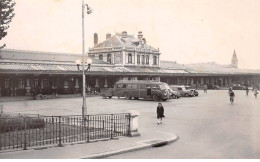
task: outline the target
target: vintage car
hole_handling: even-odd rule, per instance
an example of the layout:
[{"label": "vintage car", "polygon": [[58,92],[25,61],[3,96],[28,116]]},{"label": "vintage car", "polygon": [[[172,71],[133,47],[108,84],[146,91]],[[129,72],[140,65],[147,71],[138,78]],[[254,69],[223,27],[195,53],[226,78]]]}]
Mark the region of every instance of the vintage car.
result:
[{"label": "vintage car", "polygon": [[190,97],[194,96],[193,92],[189,90],[188,91],[184,85],[170,85],[170,88],[175,91],[178,91],[181,95],[182,96],[186,97]]},{"label": "vintage car", "polygon": [[208,84],[208,89],[212,89],[217,90],[221,88],[217,85],[210,84],[209,86]]},{"label": "vintage car", "polygon": [[198,96],[199,94],[197,90],[195,89],[193,89],[189,86],[185,86],[187,90],[190,90],[192,92],[194,96]]},{"label": "vintage car", "polygon": [[177,91],[175,91],[171,89],[169,89],[170,93],[170,98],[174,98],[177,99],[181,97],[181,94]]},{"label": "vintage car", "polygon": [[233,90],[245,90],[247,88],[244,86],[239,85],[241,84],[235,84],[231,86]]}]

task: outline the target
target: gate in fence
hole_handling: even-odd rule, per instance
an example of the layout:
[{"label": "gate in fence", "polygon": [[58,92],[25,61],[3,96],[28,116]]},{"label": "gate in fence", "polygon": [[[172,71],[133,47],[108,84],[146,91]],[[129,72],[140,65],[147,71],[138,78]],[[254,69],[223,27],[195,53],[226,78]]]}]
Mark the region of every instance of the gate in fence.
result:
[{"label": "gate in fence", "polygon": [[121,113],[123,114],[86,115],[84,119],[80,116],[50,116],[28,117],[6,117],[0,118],[0,150],[13,149],[27,149],[27,147],[34,147],[46,145],[55,145],[62,146],[63,143],[68,143],[80,141],[90,141],[104,139],[111,139],[120,136],[126,136],[130,135],[130,113]]}]

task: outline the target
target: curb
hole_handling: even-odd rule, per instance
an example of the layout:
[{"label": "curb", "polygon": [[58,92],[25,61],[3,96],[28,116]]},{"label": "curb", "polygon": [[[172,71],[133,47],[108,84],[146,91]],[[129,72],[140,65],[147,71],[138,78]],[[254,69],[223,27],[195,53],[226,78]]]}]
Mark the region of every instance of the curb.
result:
[{"label": "curb", "polygon": [[160,141],[151,144],[147,144],[143,143],[139,144],[136,146],[122,149],[114,150],[102,153],[100,153],[89,155],[84,156],[80,157],[76,157],[76,159],[98,159],[107,157],[124,153],[129,152],[140,150],[148,148],[157,147],[172,143],[178,139],[178,136],[171,134],[171,137],[165,140],[166,139],[157,139]]}]

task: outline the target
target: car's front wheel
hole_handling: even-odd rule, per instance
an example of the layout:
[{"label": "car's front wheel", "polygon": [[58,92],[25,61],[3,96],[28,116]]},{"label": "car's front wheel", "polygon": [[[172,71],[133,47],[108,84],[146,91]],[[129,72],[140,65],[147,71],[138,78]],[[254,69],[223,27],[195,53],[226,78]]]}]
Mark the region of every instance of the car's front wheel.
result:
[{"label": "car's front wheel", "polygon": [[155,101],[159,101],[159,96],[157,95],[153,95],[153,100]]}]

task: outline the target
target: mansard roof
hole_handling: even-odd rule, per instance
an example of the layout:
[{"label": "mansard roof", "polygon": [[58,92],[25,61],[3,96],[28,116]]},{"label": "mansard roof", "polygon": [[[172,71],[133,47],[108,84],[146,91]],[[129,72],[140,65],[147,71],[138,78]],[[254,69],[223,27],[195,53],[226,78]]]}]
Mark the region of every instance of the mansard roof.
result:
[{"label": "mansard roof", "polygon": [[120,33],[116,33],[116,34],[109,38],[108,38],[104,41],[98,44],[92,48],[91,47],[90,51],[96,49],[104,48],[121,47],[136,48],[145,49],[154,52],[159,52],[159,49],[157,49],[145,43],[140,43],[142,42],[138,39],[133,36],[135,35],[131,35],[127,34],[128,35],[124,36]]}]

